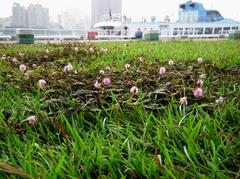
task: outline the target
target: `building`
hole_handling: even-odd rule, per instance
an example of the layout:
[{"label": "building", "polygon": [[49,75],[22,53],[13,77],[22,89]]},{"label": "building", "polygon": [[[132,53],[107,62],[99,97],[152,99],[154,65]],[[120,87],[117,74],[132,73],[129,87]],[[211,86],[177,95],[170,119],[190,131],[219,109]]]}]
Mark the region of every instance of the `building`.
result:
[{"label": "building", "polygon": [[73,29],[75,24],[76,24],[76,22],[75,17],[74,17],[68,12],[61,12],[58,16],[58,24],[60,24],[63,29]]},{"label": "building", "polygon": [[12,21],[11,26],[17,28],[48,28],[50,25],[49,9],[47,8],[42,7],[42,5],[38,4],[35,5],[31,4],[26,8],[22,6],[18,3],[14,3],[12,9]]},{"label": "building", "polygon": [[92,26],[96,23],[107,19],[112,20],[117,20],[121,19],[122,13],[122,0],[92,0],[91,9],[91,24]]},{"label": "building", "polygon": [[33,28],[48,28],[50,25],[49,9],[47,8],[42,7],[42,5],[38,4],[35,5],[31,4],[30,4],[27,9],[27,13],[28,27]]},{"label": "building", "polygon": [[11,22],[12,27],[28,27],[27,18],[27,12],[25,8],[25,7],[22,6],[18,3],[14,3],[12,9],[12,24]]}]

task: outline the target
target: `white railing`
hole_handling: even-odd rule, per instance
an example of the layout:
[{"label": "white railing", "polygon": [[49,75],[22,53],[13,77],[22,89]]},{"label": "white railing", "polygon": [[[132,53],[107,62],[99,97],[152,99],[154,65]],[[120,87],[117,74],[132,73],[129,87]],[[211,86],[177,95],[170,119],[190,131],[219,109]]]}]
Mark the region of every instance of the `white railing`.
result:
[{"label": "white railing", "polygon": [[[101,40],[129,39],[138,38],[136,37],[143,38],[145,33],[150,31],[146,31],[139,33],[139,31],[123,30],[121,29],[117,30],[92,30],[74,29],[70,30],[60,29],[33,29],[35,40],[75,40],[73,39],[78,40],[82,39],[84,40],[88,39],[88,32],[94,32],[98,33],[92,38],[90,39]],[[210,34],[205,34],[203,30],[201,34],[200,35],[198,30],[165,30],[165,29],[159,31],[159,37],[160,39],[171,38],[217,38],[224,37],[226,38],[230,35],[228,34],[235,31],[232,30],[221,30],[217,32],[219,33],[214,33],[214,29]],[[16,37],[16,29],[0,29],[0,40],[14,40]]]}]

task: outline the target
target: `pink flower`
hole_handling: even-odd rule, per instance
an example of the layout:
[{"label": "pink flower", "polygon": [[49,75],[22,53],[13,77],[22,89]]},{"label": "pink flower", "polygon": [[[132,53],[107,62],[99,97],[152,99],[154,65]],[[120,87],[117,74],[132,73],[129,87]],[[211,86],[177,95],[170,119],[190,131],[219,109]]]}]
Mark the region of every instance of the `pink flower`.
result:
[{"label": "pink flower", "polygon": [[99,84],[98,80],[94,83],[94,87],[98,89],[100,88],[100,82]]},{"label": "pink flower", "polygon": [[173,60],[169,60],[168,63],[171,67],[174,63]]},{"label": "pink flower", "polygon": [[89,53],[94,53],[95,52],[94,48],[91,47],[88,49]]},{"label": "pink flower", "polygon": [[76,47],[74,48],[75,52],[78,52],[80,50],[78,49],[80,48]]},{"label": "pink flower", "polygon": [[203,58],[198,58],[197,60],[199,64],[202,64],[204,62]]},{"label": "pink flower", "polygon": [[32,64],[32,66],[34,69],[37,65],[36,64]]},{"label": "pink flower", "polygon": [[139,59],[139,61],[143,62],[145,60],[144,56],[140,56]]},{"label": "pink flower", "polygon": [[103,75],[105,74],[105,71],[104,70],[100,70],[99,73]]},{"label": "pink flower", "polygon": [[68,63],[68,65],[64,67],[64,71],[67,72],[69,72],[73,70],[73,67],[71,63]]},{"label": "pink flower", "polygon": [[26,70],[26,66],[24,64],[20,64],[19,69],[21,72],[25,72]]},{"label": "pink flower", "polygon": [[200,88],[198,88],[194,90],[194,96],[197,98],[202,96],[202,89]]},{"label": "pink flower", "polygon": [[139,93],[139,89],[135,86],[134,86],[130,88],[130,93],[134,94],[138,94]]},{"label": "pink flower", "polygon": [[125,69],[127,70],[131,67],[130,64],[125,64]]},{"label": "pink flower", "polygon": [[12,60],[12,62],[15,66],[17,63],[17,58],[15,56]]},{"label": "pink flower", "polygon": [[42,79],[40,80],[39,81],[39,86],[42,90],[45,86],[46,84],[46,81]]},{"label": "pink flower", "polygon": [[224,99],[221,95],[219,99],[214,102],[217,104],[222,104],[224,100]]},{"label": "pink flower", "polygon": [[180,99],[180,104],[183,105],[187,105],[188,104],[187,97],[183,97],[181,98]]},{"label": "pink flower", "polygon": [[36,116],[33,115],[29,117],[28,116],[27,120],[29,124],[34,124],[36,121]]},{"label": "pink flower", "polygon": [[110,85],[111,81],[111,79],[107,77],[102,80],[102,81],[105,86],[106,86]]},{"label": "pink flower", "polygon": [[162,75],[166,72],[166,71],[165,67],[161,67],[159,71],[159,74]]},{"label": "pink flower", "polygon": [[204,81],[202,79],[198,79],[197,84],[201,86],[203,85]]}]

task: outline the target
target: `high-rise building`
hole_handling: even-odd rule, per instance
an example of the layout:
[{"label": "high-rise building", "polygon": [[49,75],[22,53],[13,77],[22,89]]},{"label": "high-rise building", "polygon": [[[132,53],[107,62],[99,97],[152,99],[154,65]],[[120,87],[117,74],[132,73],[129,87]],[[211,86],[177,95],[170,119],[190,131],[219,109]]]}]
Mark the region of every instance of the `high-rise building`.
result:
[{"label": "high-rise building", "polygon": [[27,9],[27,15],[28,23],[28,27],[33,28],[48,28],[50,24],[49,9],[47,8],[42,7],[42,5],[38,4],[34,5],[32,4],[31,3]]},{"label": "high-rise building", "polygon": [[22,6],[18,3],[14,3],[12,9],[12,27],[26,27],[28,26],[27,21],[27,13],[25,7]]},{"label": "high-rise building", "polygon": [[49,9],[47,8],[42,7],[42,5],[38,4],[35,5],[31,4],[27,9],[19,4],[20,3],[14,3],[12,9],[12,24],[11,22],[12,27],[21,28],[29,27],[32,28],[48,28],[50,25]]},{"label": "high-rise building", "polygon": [[91,18],[91,24],[93,25],[98,22],[104,20],[121,20],[122,10],[122,0],[92,0],[91,9],[92,13]]}]

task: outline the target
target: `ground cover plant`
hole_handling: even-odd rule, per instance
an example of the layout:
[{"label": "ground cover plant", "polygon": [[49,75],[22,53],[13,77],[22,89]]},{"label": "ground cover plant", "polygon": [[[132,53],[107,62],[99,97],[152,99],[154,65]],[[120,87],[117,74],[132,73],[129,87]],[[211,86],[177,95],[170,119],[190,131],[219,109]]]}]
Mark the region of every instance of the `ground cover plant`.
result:
[{"label": "ground cover plant", "polygon": [[103,43],[75,42],[70,41],[64,42],[30,45],[0,44],[0,178],[99,178],[213,178],[240,178],[240,172],[240,42],[228,40],[222,41],[206,41],[132,42],[107,42]]}]

